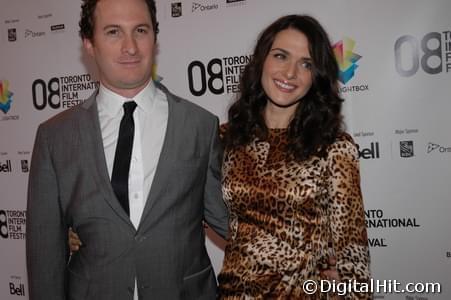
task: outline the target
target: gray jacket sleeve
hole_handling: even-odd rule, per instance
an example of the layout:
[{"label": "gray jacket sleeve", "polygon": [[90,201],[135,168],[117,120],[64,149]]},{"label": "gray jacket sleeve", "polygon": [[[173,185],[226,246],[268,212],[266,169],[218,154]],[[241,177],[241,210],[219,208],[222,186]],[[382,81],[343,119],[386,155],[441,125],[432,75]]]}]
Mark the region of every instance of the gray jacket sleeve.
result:
[{"label": "gray jacket sleeve", "polygon": [[29,177],[27,207],[26,257],[30,300],[66,300],[65,292],[66,274],[65,268],[68,251],[67,246],[67,229],[63,222],[62,213],[59,202],[58,182],[52,163],[51,153],[48,140],[41,125],[38,129],[33,152]]}]

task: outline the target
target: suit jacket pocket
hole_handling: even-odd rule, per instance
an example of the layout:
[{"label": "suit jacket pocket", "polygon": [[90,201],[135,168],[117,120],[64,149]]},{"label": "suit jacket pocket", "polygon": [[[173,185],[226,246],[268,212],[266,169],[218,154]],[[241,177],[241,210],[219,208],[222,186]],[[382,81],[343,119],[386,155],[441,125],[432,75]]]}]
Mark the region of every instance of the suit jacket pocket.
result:
[{"label": "suit jacket pocket", "polygon": [[195,300],[208,299],[215,299],[216,291],[216,281],[212,266],[210,265],[198,272],[189,275],[184,277],[183,282],[182,299],[191,299]]},{"label": "suit jacket pocket", "polygon": [[204,188],[201,184],[204,180],[206,174],[206,170],[208,162],[207,157],[201,158],[193,158],[185,160],[184,159],[180,159],[174,162],[172,166],[171,174],[171,178],[169,181],[169,186],[172,190],[175,184],[178,188],[174,191],[182,192],[185,190],[190,190],[193,188]]}]

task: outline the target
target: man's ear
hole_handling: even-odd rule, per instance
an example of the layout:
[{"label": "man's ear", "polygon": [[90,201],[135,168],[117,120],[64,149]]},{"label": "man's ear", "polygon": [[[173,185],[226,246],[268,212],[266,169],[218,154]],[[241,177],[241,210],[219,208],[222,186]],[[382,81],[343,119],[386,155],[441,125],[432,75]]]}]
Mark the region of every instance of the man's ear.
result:
[{"label": "man's ear", "polygon": [[90,39],[86,38],[84,38],[83,41],[83,45],[85,49],[86,52],[92,57],[94,57],[94,47],[93,43]]}]

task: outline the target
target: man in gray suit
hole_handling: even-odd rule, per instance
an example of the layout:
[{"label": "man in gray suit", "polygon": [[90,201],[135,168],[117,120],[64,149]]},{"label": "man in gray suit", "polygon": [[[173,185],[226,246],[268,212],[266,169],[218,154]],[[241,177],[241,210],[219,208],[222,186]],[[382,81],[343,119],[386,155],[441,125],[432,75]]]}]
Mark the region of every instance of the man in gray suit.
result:
[{"label": "man in gray suit", "polygon": [[[221,151],[218,141],[218,119],[207,111],[170,93],[163,85],[153,82],[151,76],[157,33],[156,8],[153,0],[83,0],[80,33],[86,50],[99,67],[100,89],[82,104],[59,114],[40,125],[37,132],[30,171],[27,212],[27,238],[26,245],[30,300],[78,300],[215,299],[216,280],[205,246],[204,221],[224,237],[227,231],[227,211],[220,191],[220,167]],[[70,226],[77,232],[84,246],[68,259],[67,233]]]}]

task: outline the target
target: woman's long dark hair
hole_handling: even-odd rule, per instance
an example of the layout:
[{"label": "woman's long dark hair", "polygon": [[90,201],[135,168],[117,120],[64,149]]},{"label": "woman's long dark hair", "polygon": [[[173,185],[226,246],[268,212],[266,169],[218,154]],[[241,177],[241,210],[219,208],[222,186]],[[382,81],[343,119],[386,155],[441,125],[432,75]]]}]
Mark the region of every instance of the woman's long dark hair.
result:
[{"label": "woman's long dark hair", "polygon": [[342,131],[342,121],[341,108],[343,100],[338,94],[338,86],[337,82],[339,69],[327,34],[318,21],[307,15],[288,15],[278,19],[263,31],[258,38],[251,61],[245,68],[240,80],[240,92],[237,98],[228,111],[228,125],[224,137],[225,148],[235,148],[247,144],[255,138],[265,140],[268,134],[268,129],[263,118],[263,111],[267,102],[267,97],[261,84],[261,80],[264,62],[278,33],[286,29],[294,29],[300,31],[307,37],[309,44],[309,51],[313,62],[312,71],[312,86],[300,102],[293,118],[288,127],[288,151],[296,160],[301,161],[306,159],[313,155],[323,156],[327,146],[334,142],[337,137]]}]

